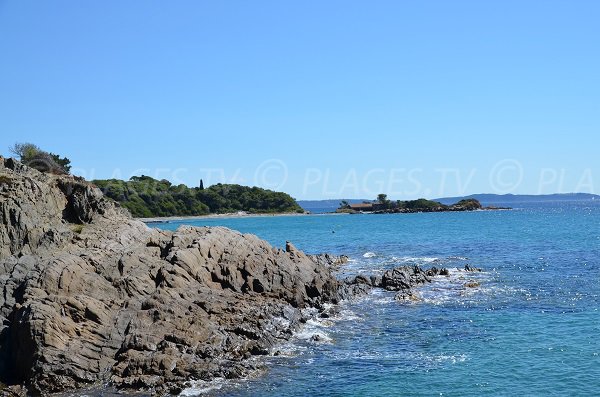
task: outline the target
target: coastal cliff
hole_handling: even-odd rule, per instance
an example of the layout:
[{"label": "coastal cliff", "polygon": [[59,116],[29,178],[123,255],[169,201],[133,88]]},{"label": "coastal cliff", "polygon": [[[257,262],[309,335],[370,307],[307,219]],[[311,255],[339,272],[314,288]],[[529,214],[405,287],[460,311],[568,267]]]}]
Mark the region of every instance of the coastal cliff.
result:
[{"label": "coastal cliff", "polygon": [[259,238],[220,227],[203,228],[183,227],[174,232],[160,231],[132,218],[128,212],[103,196],[97,187],[77,177],[37,172],[14,160],[0,157],[0,290],[0,379],[12,393],[44,394],[78,389],[92,385],[110,384],[119,388],[144,389],[156,394],[177,393],[192,379],[240,378],[255,368],[248,357],[270,353],[277,344],[289,338],[306,319],[301,309],[312,307],[322,312],[325,304],[368,292],[374,286],[397,292],[400,298],[410,297],[412,286],[428,282],[438,270],[426,272],[417,267],[396,269],[379,278],[360,276],[342,281],[335,279],[334,268],[346,258],[326,255],[307,256],[288,242],[284,250],[272,247]]}]

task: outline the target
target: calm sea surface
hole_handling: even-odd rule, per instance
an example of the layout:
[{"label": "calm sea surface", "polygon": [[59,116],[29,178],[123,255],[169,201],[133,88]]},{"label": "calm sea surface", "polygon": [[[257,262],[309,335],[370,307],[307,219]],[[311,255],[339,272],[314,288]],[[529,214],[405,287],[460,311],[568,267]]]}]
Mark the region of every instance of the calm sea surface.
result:
[{"label": "calm sea surface", "polygon": [[[282,248],[288,239],[308,253],[327,252],[350,255],[351,261],[343,271],[347,273],[374,273],[405,264],[451,268],[451,278],[442,277],[420,290],[421,301],[409,304],[393,301],[393,293],[379,291],[357,301],[344,304],[338,318],[310,322],[296,338],[281,348],[282,356],[267,358],[270,370],[264,376],[242,382],[201,384],[185,393],[221,396],[473,396],[488,395],[513,396],[588,396],[600,394],[600,204],[588,202],[491,212],[375,215],[326,215],[205,220],[157,225],[166,229],[175,229],[181,224],[224,226],[257,235]],[[466,263],[483,268],[485,272],[477,274],[461,271]],[[312,342],[311,336],[321,335],[321,342]],[[470,282],[481,284],[474,288],[465,287]]]}]

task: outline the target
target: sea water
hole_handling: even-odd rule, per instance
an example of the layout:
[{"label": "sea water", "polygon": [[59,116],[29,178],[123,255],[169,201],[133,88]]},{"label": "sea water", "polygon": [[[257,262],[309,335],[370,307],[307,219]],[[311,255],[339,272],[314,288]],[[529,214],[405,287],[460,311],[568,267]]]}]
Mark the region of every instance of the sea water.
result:
[{"label": "sea water", "polygon": [[[326,252],[349,255],[351,261],[341,270],[346,274],[375,274],[400,265],[448,267],[450,277],[437,277],[432,284],[419,289],[420,301],[408,303],[394,301],[393,293],[377,290],[366,297],[342,304],[340,313],[332,318],[310,321],[298,335],[281,347],[279,355],[259,359],[268,365],[268,373],[242,381],[199,382],[184,395],[237,396],[529,396],[600,396],[600,204],[590,203],[564,203],[503,211],[374,215],[328,215],[206,219],[157,225],[172,230],[184,223],[199,226],[223,225],[246,233],[253,233],[281,248],[287,239],[308,253]],[[466,264],[484,269],[482,273],[470,273],[463,270]]]}]

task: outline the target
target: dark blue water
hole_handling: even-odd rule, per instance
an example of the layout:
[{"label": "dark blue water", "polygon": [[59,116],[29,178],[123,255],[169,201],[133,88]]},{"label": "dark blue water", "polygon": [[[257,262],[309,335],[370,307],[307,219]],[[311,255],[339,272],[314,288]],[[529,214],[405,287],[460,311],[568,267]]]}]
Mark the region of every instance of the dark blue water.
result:
[{"label": "dark blue water", "polygon": [[[283,246],[288,239],[307,252],[347,253],[352,259],[345,269],[346,273],[374,272],[404,264],[445,266],[452,269],[450,278],[442,277],[420,291],[420,300],[412,304],[393,301],[393,293],[378,292],[358,301],[344,304],[340,315],[332,320],[311,321],[300,335],[281,349],[282,356],[268,358],[269,372],[261,377],[243,382],[199,384],[196,393],[202,389],[208,395],[249,396],[362,395],[397,396],[533,395],[538,396],[599,395],[600,384],[600,206],[591,202],[492,212],[378,215],[328,215],[205,220],[188,222],[197,225],[224,225],[241,231],[254,233],[277,246]],[[485,269],[480,275],[460,271],[466,263]],[[314,343],[309,337],[320,333],[323,341]],[[179,225],[171,222],[160,227],[173,229]]]}]

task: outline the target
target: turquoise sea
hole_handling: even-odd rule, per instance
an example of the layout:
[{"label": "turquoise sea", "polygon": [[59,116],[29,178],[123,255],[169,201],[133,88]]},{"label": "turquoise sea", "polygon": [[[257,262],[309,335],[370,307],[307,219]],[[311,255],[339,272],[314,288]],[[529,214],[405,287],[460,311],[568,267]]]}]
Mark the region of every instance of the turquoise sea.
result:
[{"label": "turquoise sea", "polygon": [[[600,205],[593,202],[567,203],[489,212],[374,215],[326,215],[199,220],[185,223],[195,225],[221,225],[257,235],[280,247],[289,239],[299,248],[310,253],[328,252],[349,255],[352,261],[343,268],[345,273],[373,273],[404,264],[452,268],[451,277],[441,278],[420,290],[421,301],[407,304],[394,301],[392,293],[378,291],[360,300],[344,303],[337,318],[309,322],[301,333],[281,349],[282,355],[266,358],[269,368],[264,376],[240,382],[218,381],[185,391],[188,395],[239,396],[574,396],[600,395]],[[485,269],[483,273],[475,274],[460,271],[467,264]],[[157,225],[166,229],[174,229],[184,222]],[[319,343],[310,339],[315,333],[321,336]],[[480,283],[473,288],[466,287],[466,283]]]}]

